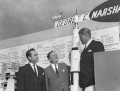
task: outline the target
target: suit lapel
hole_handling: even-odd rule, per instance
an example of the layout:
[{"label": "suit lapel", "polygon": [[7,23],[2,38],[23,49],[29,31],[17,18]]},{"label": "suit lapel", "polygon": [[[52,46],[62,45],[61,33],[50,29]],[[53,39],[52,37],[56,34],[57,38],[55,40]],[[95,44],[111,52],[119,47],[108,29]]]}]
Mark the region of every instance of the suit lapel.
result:
[{"label": "suit lapel", "polygon": [[82,51],[82,54],[88,50],[93,43],[94,41],[93,39],[88,46]]},{"label": "suit lapel", "polygon": [[94,41],[93,39],[86,49],[89,49],[93,43]]},{"label": "suit lapel", "polygon": [[49,67],[51,71],[54,75],[58,77],[58,76],[54,70],[51,65]]},{"label": "suit lapel", "polygon": [[36,77],[36,76],[30,64],[28,64],[28,67],[33,75]]},{"label": "suit lapel", "polygon": [[84,54],[87,48],[86,49],[84,48],[81,55]]},{"label": "suit lapel", "polygon": [[38,74],[37,77],[37,81],[39,82],[41,78],[41,71],[38,67],[37,65]]}]

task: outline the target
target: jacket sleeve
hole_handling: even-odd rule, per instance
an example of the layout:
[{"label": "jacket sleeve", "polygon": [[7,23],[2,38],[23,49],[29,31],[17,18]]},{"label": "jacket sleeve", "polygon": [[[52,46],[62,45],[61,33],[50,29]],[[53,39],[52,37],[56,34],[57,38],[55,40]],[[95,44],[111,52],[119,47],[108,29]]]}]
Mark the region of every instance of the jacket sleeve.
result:
[{"label": "jacket sleeve", "polygon": [[17,75],[17,91],[25,91],[25,79],[24,81],[25,77],[24,74],[24,70],[21,66],[21,69],[20,67]]}]

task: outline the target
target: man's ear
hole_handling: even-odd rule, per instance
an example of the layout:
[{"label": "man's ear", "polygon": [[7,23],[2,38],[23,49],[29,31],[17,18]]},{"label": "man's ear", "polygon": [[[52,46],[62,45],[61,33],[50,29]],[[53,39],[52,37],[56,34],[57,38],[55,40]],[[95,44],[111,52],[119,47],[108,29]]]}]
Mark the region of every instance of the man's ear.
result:
[{"label": "man's ear", "polygon": [[85,36],[87,40],[89,37],[89,35],[87,34]]},{"label": "man's ear", "polygon": [[51,62],[51,61],[50,57],[48,60]]},{"label": "man's ear", "polygon": [[28,59],[31,60],[31,58],[32,57],[28,56]]}]

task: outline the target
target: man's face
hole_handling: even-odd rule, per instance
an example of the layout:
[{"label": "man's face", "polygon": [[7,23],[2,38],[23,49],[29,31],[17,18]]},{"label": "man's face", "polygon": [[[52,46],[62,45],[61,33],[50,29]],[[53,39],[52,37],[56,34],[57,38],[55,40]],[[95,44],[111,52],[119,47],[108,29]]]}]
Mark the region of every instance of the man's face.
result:
[{"label": "man's face", "polygon": [[37,63],[39,60],[38,53],[35,51],[31,51],[31,56],[29,56],[30,62],[35,63]]},{"label": "man's face", "polygon": [[87,42],[87,36],[85,35],[79,35],[80,39],[80,41],[83,43],[81,44],[86,44]]},{"label": "man's face", "polygon": [[58,61],[58,57],[56,53],[55,52],[51,52],[50,54],[50,58],[48,59],[52,62],[50,63],[56,64]]}]

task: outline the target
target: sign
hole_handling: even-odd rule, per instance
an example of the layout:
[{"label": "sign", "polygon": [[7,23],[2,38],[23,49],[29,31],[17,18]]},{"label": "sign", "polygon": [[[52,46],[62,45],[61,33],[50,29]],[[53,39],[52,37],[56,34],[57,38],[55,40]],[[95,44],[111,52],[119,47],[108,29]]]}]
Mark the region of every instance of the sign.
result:
[{"label": "sign", "polygon": [[[55,22],[55,28],[67,25],[75,23],[74,22],[74,17],[72,17],[58,21]],[[79,22],[86,20],[89,20],[89,13],[85,13],[87,14],[78,15]]]},{"label": "sign", "polygon": [[[104,28],[97,30],[91,31],[91,35],[92,39],[96,40],[97,41],[101,41],[103,43],[105,50],[105,51],[109,51],[120,50],[120,42],[119,33],[120,35],[119,30],[119,26],[117,26],[119,25],[115,26]],[[80,44],[81,50],[83,50],[85,46],[85,44],[84,46],[81,42]]]},{"label": "sign", "polygon": [[119,50],[120,50],[120,44],[119,31],[119,26],[114,26],[112,27],[101,29],[94,31],[91,32],[92,39],[99,41],[101,41],[103,43],[105,50],[106,51]]},{"label": "sign", "polygon": [[58,14],[54,14],[53,18],[52,16],[52,21],[55,22],[61,19],[62,17],[63,10],[62,12]]},{"label": "sign", "polygon": [[109,0],[111,1],[107,1],[101,4],[92,10],[89,15],[90,19],[95,20],[93,21],[106,22],[119,22],[120,20],[120,0]]}]

